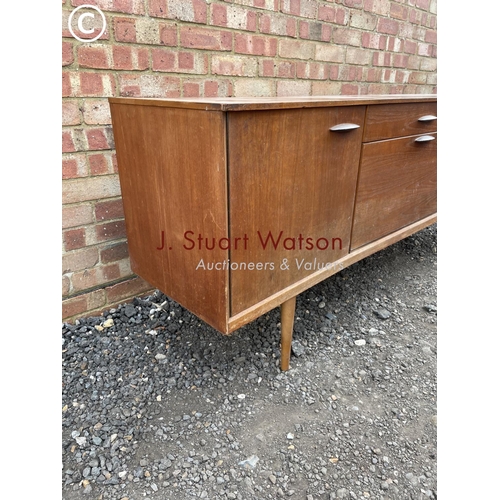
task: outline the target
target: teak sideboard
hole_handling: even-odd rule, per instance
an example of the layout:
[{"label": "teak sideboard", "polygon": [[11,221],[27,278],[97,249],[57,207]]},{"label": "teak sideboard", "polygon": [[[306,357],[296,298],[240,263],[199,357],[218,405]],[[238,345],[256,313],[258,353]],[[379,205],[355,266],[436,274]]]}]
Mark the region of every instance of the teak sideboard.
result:
[{"label": "teak sideboard", "polygon": [[132,271],[222,333],[228,334],[276,307],[281,305],[281,369],[288,370],[297,295],[351,264],[436,222],[437,104],[435,95],[371,95],[279,98],[205,98],[193,99],[109,98]]}]

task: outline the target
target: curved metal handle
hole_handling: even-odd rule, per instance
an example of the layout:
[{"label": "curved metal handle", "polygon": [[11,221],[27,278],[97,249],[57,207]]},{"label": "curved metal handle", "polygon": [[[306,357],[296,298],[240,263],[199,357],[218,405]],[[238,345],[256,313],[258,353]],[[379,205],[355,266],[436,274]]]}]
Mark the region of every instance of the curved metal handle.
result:
[{"label": "curved metal handle", "polygon": [[422,135],[424,136],[420,136],[415,139],[415,142],[427,142],[437,139],[433,136],[429,135]]},{"label": "curved metal handle", "polygon": [[356,129],[360,127],[360,125],[351,123],[341,123],[330,128],[329,130],[332,131],[346,131]]},{"label": "curved metal handle", "polygon": [[437,116],[431,115],[424,115],[417,120],[420,122],[424,122],[433,121],[437,119]]}]

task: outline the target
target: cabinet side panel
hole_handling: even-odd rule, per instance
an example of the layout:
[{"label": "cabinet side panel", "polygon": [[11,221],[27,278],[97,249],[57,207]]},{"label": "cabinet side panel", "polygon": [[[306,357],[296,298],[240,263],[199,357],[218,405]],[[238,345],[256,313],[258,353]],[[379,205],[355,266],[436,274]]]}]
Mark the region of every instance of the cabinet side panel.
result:
[{"label": "cabinet side panel", "polygon": [[[363,144],[351,244],[353,250],[435,213],[437,209],[437,158],[437,140],[420,143],[415,141],[415,136]],[[438,134],[430,134],[436,138]]]},{"label": "cabinet side panel", "polygon": [[228,236],[227,215],[225,115],[221,112],[148,106],[111,104],[111,111],[124,209],[131,266],[134,272],[220,331],[227,332],[228,310],[228,270],[209,271],[199,267],[200,262],[222,262],[228,259],[228,251],[217,246],[209,251],[204,244],[199,248],[198,235],[210,242]]},{"label": "cabinet side panel", "polygon": [[[365,110],[364,106],[241,112],[228,114],[230,226],[232,240],[239,238],[239,247],[231,248],[231,317],[314,273],[322,266],[330,265],[348,253]],[[335,132],[329,128],[345,123],[361,125],[357,129]]]}]

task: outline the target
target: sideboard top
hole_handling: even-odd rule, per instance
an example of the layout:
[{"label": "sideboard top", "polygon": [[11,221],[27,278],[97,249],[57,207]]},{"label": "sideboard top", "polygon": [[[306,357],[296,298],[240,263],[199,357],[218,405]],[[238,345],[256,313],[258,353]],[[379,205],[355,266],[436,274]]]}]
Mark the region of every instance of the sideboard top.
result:
[{"label": "sideboard top", "polygon": [[385,94],[381,95],[331,96],[305,96],[283,97],[247,97],[239,98],[235,97],[217,98],[147,98],[125,97],[110,97],[108,102],[119,104],[167,107],[210,110],[215,111],[237,111],[254,110],[321,107],[378,104],[425,102],[435,102],[438,97],[434,94]]}]

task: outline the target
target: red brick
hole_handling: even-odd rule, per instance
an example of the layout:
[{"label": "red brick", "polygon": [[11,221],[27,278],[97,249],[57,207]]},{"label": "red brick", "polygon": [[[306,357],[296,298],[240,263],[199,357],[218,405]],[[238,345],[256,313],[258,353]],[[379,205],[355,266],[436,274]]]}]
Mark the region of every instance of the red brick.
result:
[{"label": "red brick", "polygon": [[93,154],[88,157],[90,169],[90,175],[104,175],[112,173],[113,167],[110,161],[109,162],[109,157],[103,154]]},{"label": "red brick", "polygon": [[113,0],[113,10],[125,13],[141,15],[145,14],[144,7],[144,2],[141,0]]},{"label": "red brick", "polygon": [[275,56],[277,53],[277,49],[278,43],[276,38],[264,37],[256,35],[246,34],[235,34],[235,44],[234,51],[237,53],[267,56]]},{"label": "red brick", "polygon": [[421,14],[423,14],[419,11],[412,9],[409,12],[409,19],[410,23],[416,24],[420,24]]},{"label": "red brick", "polygon": [[211,4],[211,14],[210,18],[212,26],[213,25],[230,28],[239,30],[256,31],[257,27],[257,17],[255,12],[238,6],[231,6],[216,4]]},{"label": "red brick", "polygon": [[78,165],[76,160],[74,159],[65,159],[63,160],[62,169],[62,178],[65,179],[76,177],[78,177],[77,172],[78,174]]},{"label": "red brick", "polygon": [[347,25],[349,18],[349,13],[346,9],[339,7],[319,6],[318,13],[318,19],[328,22],[341,25]]},{"label": "red brick", "polygon": [[385,35],[381,35],[377,33],[362,33],[362,47],[381,50],[385,50],[387,45],[387,41],[388,37]]},{"label": "red brick", "polygon": [[382,70],[379,68],[368,68],[364,80],[370,82],[378,82],[381,80],[382,74]]},{"label": "red brick", "polygon": [[344,0],[344,4],[346,7],[361,8],[362,8],[363,2],[363,0]]},{"label": "red brick", "polygon": [[359,90],[359,86],[355,84],[349,83],[344,83],[346,84],[342,84],[341,91],[341,95],[359,95],[360,91]]},{"label": "red brick", "polygon": [[426,73],[422,72],[411,72],[409,76],[409,83],[418,84],[425,84],[427,76]]},{"label": "red brick", "polygon": [[62,95],[63,97],[67,97],[71,96],[72,92],[71,82],[70,80],[70,76],[68,72],[63,72],[62,75]]},{"label": "red brick", "polygon": [[154,49],[151,51],[152,57],[152,69],[155,71],[162,71],[197,74],[206,74],[208,71],[208,59],[206,54],[197,52],[183,52],[167,49]]},{"label": "red brick", "polygon": [[157,75],[128,74],[119,76],[120,95],[128,97],[180,97],[180,78],[171,76]]},{"label": "red brick", "polygon": [[285,36],[296,37],[296,23],[295,19],[283,15],[273,14],[261,14],[259,18],[259,25],[261,33],[271,34]]},{"label": "red brick", "polygon": [[390,17],[401,20],[406,20],[408,17],[408,7],[399,4],[393,3],[392,2],[390,9]]},{"label": "red brick", "polygon": [[63,158],[62,165],[62,178],[65,179],[81,177],[85,177],[88,173],[87,165],[85,157],[83,154],[78,154],[74,155],[69,155]]},{"label": "red brick", "polygon": [[393,67],[406,68],[408,64],[409,55],[398,54],[395,54],[393,57]]},{"label": "red brick", "polygon": [[183,96],[186,97],[199,97],[200,95],[200,84],[195,82],[183,82]]},{"label": "red brick", "polygon": [[136,43],[136,34],[135,19],[127,18],[113,18],[115,40],[119,42],[123,42]]},{"label": "red brick", "polygon": [[115,95],[115,86],[114,77],[112,74],[108,74],[88,72],[83,72],[78,74],[80,82],[80,88],[78,92],[74,92],[75,95],[84,97],[99,96],[108,97],[106,96]]},{"label": "red brick", "polygon": [[68,295],[69,295],[71,284],[69,277],[65,276],[62,276],[62,296],[64,297]]},{"label": "red brick", "polygon": [[120,272],[120,268],[118,264],[110,264],[112,265],[104,266],[103,269],[103,278],[107,281],[114,281],[120,278],[121,277]]},{"label": "red brick", "polygon": [[168,46],[177,46],[177,25],[169,23],[159,23],[160,40],[160,44]]},{"label": "red brick", "polygon": [[75,250],[64,254],[62,258],[62,272],[63,274],[92,268],[99,263],[99,254],[96,247],[88,247]]},{"label": "red brick", "polygon": [[431,0],[416,0],[416,6],[419,8],[427,11],[429,9],[430,1]]},{"label": "red brick", "polygon": [[97,286],[106,282],[102,278],[102,270],[99,268],[94,267],[94,268],[82,270],[74,273],[71,277],[74,292],[80,292]]},{"label": "red brick", "polygon": [[286,14],[290,14],[296,16],[314,19],[316,18],[317,0],[282,0],[281,5],[281,11]]},{"label": "red brick", "polygon": [[340,67],[338,78],[339,80],[348,81],[361,81],[363,77],[363,68],[358,66],[353,66],[345,65]]},{"label": "red brick", "polygon": [[383,18],[379,18],[377,29],[380,33],[384,33],[388,34],[397,35],[399,31],[400,22],[391,19]]},{"label": "red brick", "polygon": [[212,4],[211,9],[211,23],[215,25],[222,26],[227,26],[227,6],[223,5],[216,4]]},{"label": "red brick", "polygon": [[296,74],[296,63],[294,62],[280,62],[282,61],[278,62],[277,72],[277,76],[281,78],[295,78]]},{"label": "red brick", "polygon": [[110,140],[109,135],[108,129],[103,128],[85,129],[85,134],[87,138],[89,150],[101,150],[112,149],[113,145]]},{"label": "red brick", "polygon": [[71,317],[83,314],[87,311],[87,302],[86,297],[82,296],[76,296],[78,297],[71,298],[63,301],[62,306],[62,316],[63,320],[68,319]]},{"label": "red brick", "polygon": [[209,50],[216,50],[227,51],[232,49],[232,33],[228,31],[222,31],[195,27],[183,26],[180,32],[180,43],[182,47]]},{"label": "red brick", "polygon": [[108,301],[112,303],[118,301],[137,296],[151,290],[153,287],[148,283],[141,278],[137,277],[132,279],[106,288],[106,292]]},{"label": "red brick", "polygon": [[323,64],[318,63],[314,63],[296,62],[296,68],[297,78],[301,78],[315,80],[324,80],[328,79],[328,66]]},{"label": "red brick", "polygon": [[67,205],[62,207],[62,225],[63,229],[85,225],[93,222],[93,217],[92,208],[90,204],[86,203],[87,204],[71,205]]},{"label": "red brick", "polygon": [[113,65],[114,69],[125,70],[133,70],[132,51],[132,47],[126,46],[113,46]]},{"label": "red brick", "polygon": [[87,68],[104,69],[108,69],[111,67],[108,47],[92,45],[88,46],[83,45],[78,47],[78,62],[81,67]]},{"label": "red brick", "polygon": [[85,228],[80,228],[78,229],[71,229],[63,232],[63,236],[64,246],[66,251],[73,250],[79,248],[86,247],[86,233]]},{"label": "red brick", "polygon": [[207,97],[227,97],[233,95],[233,91],[232,82],[229,80],[219,80],[215,81],[211,80],[207,80],[204,84],[204,95]]},{"label": "red brick", "polygon": [[129,254],[128,249],[128,245],[126,241],[106,246],[100,250],[100,256],[101,262],[105,264],[128,258]]},{"label": "red brick", "polygon": [[275,75],[275,61],[272,59],[261,59],[259,62],[259,76],[264,77],[274,77]]},{"label": "red brick", "polygon": [[107,222],[102,224],[98,224],[95,226],[96,234],[96,238],[99,242],[112,240],[116,239],[125,238],[126,234],[125,224],[124,220],[117,220],[119,221]]},{"label": "red brick", "polygon": [[172,19],[178,19],[182,21],[201,23],[206,23],[207,13],[207,3],[203,0],[149,0],[149,12],[151,16]]},{"label": "red brick", "polygon": [[102,221],[123,218],[124,214],[123,209],[123,204],[121,198],[116,200],[100,201],[96,203],[95,208],[95,215],[96,221]]},{"label": "red brick", "polygon": [[71,5],[75,7],[85,4],[98,6],[101,10],[106,11],[110,11],[126,13],[131,14],[144,14],[144,4],[142,0],[71,0]]},{"label": "red brick", "polygon": [[62,66],[67,66],[72,64],[74,60],[73,51],[73,44],[69,42],[63,42],[62,45]]},{"label": "red brick", "polygon": [[103,92],[103,88],[102,75],[94,73],[80,73],[80,82],[81,92],[85,95],[98,95]]},{"label": "red brick", "polygon": [[364,0],[364,10],[370,12],[376,13],[376,14],[384,16],[388,16],[390,11],[390,0]]},{"label": "red brick", "polygon": [[94,312],[99,308],[103,308],[106,303],[106,294],[105,290],[95,290],[88,293],[69,298],[63,301],[62,308],[62,319],[70,322],[72,318],[76,319],[77,317],[88,316],[92,311],[94,316],[98,313]]},{"label": "red brick", "polygon": [[376,66],[390,66],[391,64],[391,55],[390,53],[382,52],[375,52],[373,55],[373,65]]},{"label": "red brick", "polygon": [[437,42],[437,32],[434,30],[427,30],[425,34],[425,41],[428,43],[432,43],[436,44]]},{"label": "red brick", "polygon": [[252,5],[256,8],[264,9],[268,10],[275,11],[279,10],[280,0],[253,0],[253,4]]},{"label": "red brick", "polygon": [[63,101],[62,106],[62,126],[75,125],[81,125],[81,120],[80,111],[78,106],[78,102],[74,101]]},{"label": "red brick", "polygon": [[76,151],[75,145],[74,144],[72,135],[70,131],[63,131],[62,136],[62,151],[65,152],[72,152]]},{"label": "red brick", "polygon": [[404,52],[410,54],[416,54],[417,52],[417,43],[406,39],[404,45]]}]

